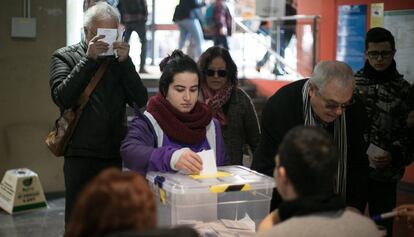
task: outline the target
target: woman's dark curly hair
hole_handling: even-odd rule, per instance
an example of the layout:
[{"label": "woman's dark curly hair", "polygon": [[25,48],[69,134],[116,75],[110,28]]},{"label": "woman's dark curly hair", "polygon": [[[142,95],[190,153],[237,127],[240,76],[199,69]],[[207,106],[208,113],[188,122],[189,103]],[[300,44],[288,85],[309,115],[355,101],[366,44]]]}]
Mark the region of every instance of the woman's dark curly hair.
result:
[{"label": "woman's dark curly hair", "polygon": [[122,171],[116,168],[110,168],[103,171],[90,182],[81,193],[74,208],[70,222],[66,229],[65,237],[93,237],[104,236],[109,233],[128,230],[139,231],[147,230],[156,228],[156,207],[154,195],[147,182],[144,178],[137,173],[130,171]]},{"label": "woman's dark curly hair", "polygon": [[206,83],[206,79],[204,73],[208,68],[208,67],[215,58],[220,57],[225,61],[226,65],[227,74],[227,78],[232,85],[237,85],[238,83],[237,72],[237,67],[230,54],[228,50],[224,48],[218,46],[214,46],[209,48],[208,48],[200,57],[198,61],[198,65],[202,73],[202,75],[201,80],[204,85]]},{"label": "woman's dark curly hair", "polygon": [[[177,49],[172,52],[172,54],[164,58],[159,65],[162,74],[160,78],[159,85],[159,90],[164,97],[167,95],[169,85],[173,82],[174,76],[179,73],[188,72],[197,74],[199,80],[200,80],[201,74],[195,61],[181,51]],[[200,82],[199,87],[200,89]]]}]

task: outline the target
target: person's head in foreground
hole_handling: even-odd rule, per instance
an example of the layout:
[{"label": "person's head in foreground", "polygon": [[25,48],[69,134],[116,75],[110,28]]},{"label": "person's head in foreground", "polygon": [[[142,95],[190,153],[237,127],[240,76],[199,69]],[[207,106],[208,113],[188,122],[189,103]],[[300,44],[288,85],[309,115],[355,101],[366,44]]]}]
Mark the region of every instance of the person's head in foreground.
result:
[{"label": "person's head in foreground", "polygon": [[145,179],[137,173],[129,171],[124,172],[115,168],[111,168],[103,171],[88,184],[79,196],[69,224],[66,230],[65,237],[83,237],[103,236],[110,233],[126,230],[132,230],[139,231],[153,229],[156,227],[156,206],[153,193]]},{"label": "person's head in foreground", "polygon": [[347,106],[351,105],[353,101],[353,92],[355,85],[355,79],[351,68],[345,63],[338,61],[320,61],[315,67],[309,82],[309,88],[310,104],[314,113],[321,122],[329,123],[332,122],[342,115]]},{"label": "person's head in foreground", "polygon": [[[334,192],[334,186],[338,160],[338,153],[328,134],[324,129],[316,127],[308,127],[298,126],[288,132],[281,142],[276,160],[276,166],[274,172],[274,177],[277,185],[277,189],[283,200],[279,207],[265,218],[259,226],[260,237],[277,236],[325,236],[378,236],[378,231],[374,223],[369,219],[349,210],[345,210],[345,200]],[[341,226],[341,230],[338,232],[337,226]]]},{"label": "person's head in foreground", "polygon": [[276,165],[274,174],[279,193],[284,200],[291,200],[304,197],[323,196],[330,196],[334,195],[334,184],[338,157],[337,152],[327,132],[321,128],[313,127],[308,127],[298,126],[289,131],[283,139],[276,157]]}]

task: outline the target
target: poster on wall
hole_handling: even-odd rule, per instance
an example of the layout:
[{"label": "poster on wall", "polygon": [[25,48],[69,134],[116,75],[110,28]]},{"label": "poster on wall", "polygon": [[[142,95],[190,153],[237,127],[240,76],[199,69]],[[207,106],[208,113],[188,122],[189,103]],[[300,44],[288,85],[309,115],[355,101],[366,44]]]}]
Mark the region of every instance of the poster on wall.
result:
[{"label": "poster on wall", "polygon": [[375,3],[371,4],[370,25],[370,28],[377,27],[383,27],[384,25],[384,3]]},{"label": "poster on wall", "polygon": [[337,60],[345,62],[350,65],[354,72],[358,70],[363,67],[364,61],[364,40],[366,29],[367,5],[342,5],[338,7],[338,15],[337,38],[336,58]]},{"label": "poster on wall", "polygon": [[395,59],[399,73],[404,75],[404,78],[412,84],[414,83],[414,68],[412,67],[413,63],[414,47],[414,10],[398,10],[394,11],[385,11],[384,23],[384,27],[389,30],[390,30],[394,37],[395,37],[396,51]]}]

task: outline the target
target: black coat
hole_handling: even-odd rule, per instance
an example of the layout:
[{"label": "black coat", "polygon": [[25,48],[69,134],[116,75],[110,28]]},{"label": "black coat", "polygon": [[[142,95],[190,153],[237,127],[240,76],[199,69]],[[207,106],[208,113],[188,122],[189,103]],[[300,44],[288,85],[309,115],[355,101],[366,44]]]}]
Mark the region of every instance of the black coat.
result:
[{"label": "black coat", "polygon": [[[145,105],[148,97],[147,92],[130,58],[123,62],[119,62],[113,56],[102,78],[92,93],[88,102],[85,107],[64,156],[85,156],[101,158],[119,158],[120,143],[126,133],[126,106],[127,102],[131,106],[135,104],[140,107]],[[50,72],[50,83],[52,98],[56,105],[63,111],[76,105],[80,96],[99,67],[102,60],[95,61],[86,57],[86,51],[87,47],[86,43],[80,43],[62,48],[55,51],[52,57]]]},{"label": "black coat", "polygon": [[[306,80],[299,80],[283,87],[272,96],[268,100],[262,112],[261,131],[261,138],[253,158],[252,169],[273,177],[273,171],[275,167],[275,156],[278,151],[278,147],[286,133],[293,127],[304,124],[302,93],[302,88]],[[366,181],[368,177],[368,159],[365,153],[367,146],[363,136],[363,131],[367,124],[366,112],[362,104],[358,101],[349,107],[346,112],[348,155],[347,160],[347,199],[359,201],[358,199],[365,199],[360,197],[366,188]],[[353,205],[353,201],[349,201],[348,204],[359,208],[359,205]]]},{"label": "black coat", "polygon": [[174,22],[186,19],[189,19],[191,14],[191,11],[196,8],[199,8],[206,5],[203,3],[199,4],[197,0],[180,0],[179,4],[176,7],[174,12],[173,19]]}]

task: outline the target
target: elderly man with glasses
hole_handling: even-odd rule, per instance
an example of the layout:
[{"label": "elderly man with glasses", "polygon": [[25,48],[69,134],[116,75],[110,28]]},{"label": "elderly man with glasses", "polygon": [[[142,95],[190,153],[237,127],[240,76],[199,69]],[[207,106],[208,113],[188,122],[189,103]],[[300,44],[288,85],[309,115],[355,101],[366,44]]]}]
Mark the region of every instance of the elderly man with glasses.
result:
[{"label": "elderly man with glasses", "polygon": [[[357,101],[354,102],[353,93],[355,85],[355,79],[351,68],[346,63],[335,61],[323,61],[317,64],[310,79],[298,80],[282,88],[270,97],[263,110],[261,125],[262,132],[260,142],[253,159],[252,168],[260,172],[271,176],[275,167],[274,158],[283,137],[290,129],[298,125],[317,126],[325,129],[331,136],[333,142],[339,151],[339,159],[336,173],[335,192],[341,195],[346,201],[347,205],[363,210],[366,199],[368,159],[365,153],[366,145],[363,136],[366,119],[366,113],[361,103]],[[279,194],[275,191],[272,203],[272,209],[276,208],[281,201]]]},{"label": "elderly man with glasses", "polygon": [[[369,30],[366,35],[365,44],[365,49],[366,61],[364,66],[356,75],[356,93],[362,100],[368,114],[369,122],[369,126],[365,134],[369,145],[376,148],[377,152],[370,152],[374,149],[368,149],[368,155],[370,163],[369,180],[369,192],[368,203],[370,215],[377,215],[391,210],[395,207],[396,201],[396,185],[404,173],[405,166],[411,162],[412,158],[409,149],[409,139],[406,121],[408,113],[403,105],[408,93],[408,89],[410,85],[397,70],[394,58],[396,51],[394,38],[390,31],[383,28],[377,27]],[[392,220],[386,220],[377,223],[387,227],[387,232],[392,235]]]}]

